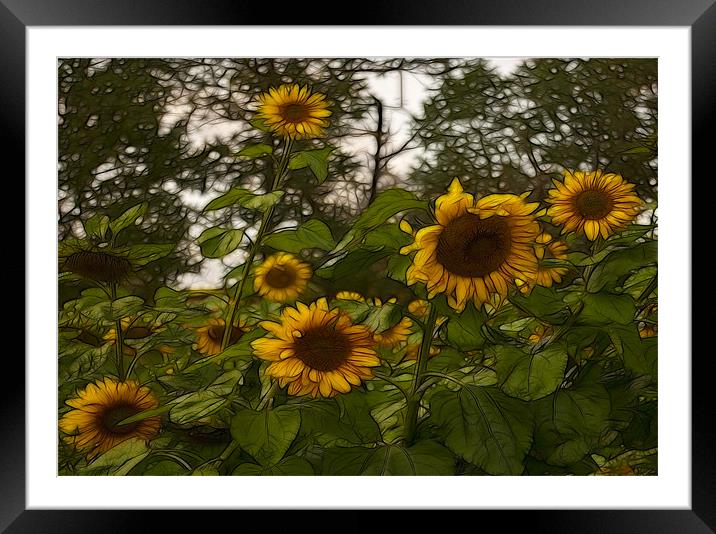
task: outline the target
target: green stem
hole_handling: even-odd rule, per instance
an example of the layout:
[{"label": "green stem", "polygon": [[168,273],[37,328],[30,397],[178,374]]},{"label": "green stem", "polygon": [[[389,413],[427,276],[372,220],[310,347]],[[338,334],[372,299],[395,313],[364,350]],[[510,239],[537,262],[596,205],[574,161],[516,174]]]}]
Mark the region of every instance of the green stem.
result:
[{"label": "green stem", "polygon": [[[124,362],[123,357],[124,339],[121,322],[121,318],[114,321],[116,336],[115,342],[116,354],[116,362],[118,378],[120,382],[123,382],[126,378],[124,371]],[[111,283],[111,297],[113,301],[117,298],[117,283]]]},{"label": "green stem", "polygon": [[256,411],[260,411],[267,407],[279,389],[278,381],[274,381],[272,384],[270,389],[260,401]]},{"label": "green stem", "polygon": [[[231,300],[227,311],[221,345],[221,351],[225,350],[229,344],[232,329],[250,272],[254,260],[275,210],[275,206],[272,206],[264,212],[257,234],[250,247],[248,256],[244,264],[245,268],[242,274],[241,281],[237,284],[237,288]],[[288,169],[288,165],[293,142],[290,138],[286,139],[282,156],[280,163],[271,185],[269,192],[273,192],[277,189]]]},{"label": "green stem", "polygon": [[407,404],[405,424],[405,432],[404,437],[406,446],[410,446],[414,441],[417,428],[419,407],[422,394],[420,387],[428,364],[429,356],[437,315],[437,308],[431,303],[429,303],[429,312],[423,332],[421,343],[415,368],[415,372],[411,386],[411,392]]}]

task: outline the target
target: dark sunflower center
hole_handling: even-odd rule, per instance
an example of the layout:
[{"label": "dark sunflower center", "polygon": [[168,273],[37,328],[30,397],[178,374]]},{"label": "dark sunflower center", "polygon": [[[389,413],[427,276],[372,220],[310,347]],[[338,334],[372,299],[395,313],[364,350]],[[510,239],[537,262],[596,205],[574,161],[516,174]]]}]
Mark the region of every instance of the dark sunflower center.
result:
[{"label": "dark sunflower center", "polygon": [[302,337],[294,339],[294,348],[296,356],[307,366],[320,371],[331,371],[340,367],[348,358],[351,352],[351,344],[346,335],[329,325],[321,325],[304,332]]},{"label": "dark sunflower center", "polygon": [[106,408],[102,414],[100,423],[103,429],[110,434],[121,435],[129,434],[136,430],[142,421],[119,425],[121,421],[142,411],[135,406],[128,404],[119,404]]},{"label": "dark sunflower center", "polygon": [[127,259],[110,254],[101,252],[82,251],[74,253],[68,257],[65,263],[65,269],[87,278],[99,281],[117,282],[126,276],[131,271],[131,264]]},{"label": "dark sunflower center", "polygon": [[294,284],[296,279],[296,274],[294,270],[286,266],[278,265],[274,265],[266,274],[265,279],[267,284],[274,288],[282,289],[290,286]]},{"label": "dark sunflower center", "polygon": [[436,250],[437,261],[446,269],[453,274],[472,278],[485,276],[499,269],[509,255],[511,248],[511,234],[509,225],[503,217],[493,216],[482,220],[476,214],[466,214],[450,222],[442,232],[439,238]]},{"label": "dark sunflower center", "polygon": [[310,115],[308,107],[302,104],[292,103],[294,104],[288,104],[283,106],[281,110],[281,114],[286,121],[296,123],[302,122],[310,117]]},{"label": "dark sunflower center", "polygon": [[[219,343],[222,341],[223,337],[224,329],[224,325],[213,325],[207,330],[207,334],[212,341]],[[239,341],[242,336],[244,332],[239,328],[234,326],[233,328],[232,326],[229,340],[229,344],[232,345]]]},{"label": "dark sunflower center", "polygon": [[579,194],[576,199],[576,209],[583,218],[591,220],[604,218],[610,212],[613,206],[613,202],[607,193],[597,190],[586,190]]}]

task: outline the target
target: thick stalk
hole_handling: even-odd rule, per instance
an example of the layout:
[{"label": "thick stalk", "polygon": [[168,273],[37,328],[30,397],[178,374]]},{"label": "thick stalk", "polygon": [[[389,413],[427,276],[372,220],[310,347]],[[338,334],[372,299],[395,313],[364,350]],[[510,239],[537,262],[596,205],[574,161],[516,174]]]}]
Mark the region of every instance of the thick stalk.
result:
[{"label": "thick stalk", "polygon": [[422,393],[420,389],[428,363],[430,350],[437,316],[437,310],[433,303],[429,303],[429,314],[424,329],[413,378],[410,395],[407,404],[405,424],[405,432],[404,437],[406,446],[410,446],[414,441],[417,428],[419,406]]},{"label": "thick stalk", "polygon": [[[119,381],[122,382],[126,379],[124,372],[124,362],[123,357],[124,339],[121,322],[121,318],[114,321],[115,325],[116,339],[115,337],[116,360],[117,373]],[[117,283],[111,283],[111,297],[113,301],[117,298]]]},{"label": "thick stalk", "polygon": [[[264,212],[259,229],[250,247],[248,256],[244,264],[245,268],[242,274],[242,277],[231,300],[227,311],[224,330],[222,338],[221,351],[225,350],[229,343],[232,326],[235,321],[241,299],[250,273],[251,267],[275,210],[273,205]],[[288,164],[292,146],[292,141],[289,137],[285,143],[282,157],[277,170],[274,176],[269,192],[274,192],[280,184],[288,168]]]}]

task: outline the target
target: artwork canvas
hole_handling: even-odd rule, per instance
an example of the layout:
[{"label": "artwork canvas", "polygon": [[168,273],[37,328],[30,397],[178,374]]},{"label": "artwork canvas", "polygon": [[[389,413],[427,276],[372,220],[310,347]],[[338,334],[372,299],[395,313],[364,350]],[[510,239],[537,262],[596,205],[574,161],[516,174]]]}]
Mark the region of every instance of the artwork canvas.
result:
[{"label": "artwork canvas", "polygon": [[282,58],[61,58],[58,62],[58,474],[63,476],[154,475],[255,476],[356,475],[657,475],[657,438],[657,60],[648,58]]}]

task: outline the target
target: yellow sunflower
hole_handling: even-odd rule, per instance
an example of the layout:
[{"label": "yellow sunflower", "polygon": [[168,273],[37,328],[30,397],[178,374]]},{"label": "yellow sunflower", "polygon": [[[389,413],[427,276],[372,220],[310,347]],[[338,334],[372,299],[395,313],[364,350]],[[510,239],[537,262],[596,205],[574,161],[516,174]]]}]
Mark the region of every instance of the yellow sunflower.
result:
[{"label": "yellow sunflower", "polygon": [[538,324],[530,334],[528,337],[528,341],[533,344],[536,344],[543,340],[546,337],[552,335],[552,328],[546,327],[542,324]]},{"label": "yellow sunflower", "polygon": [[295,300],[306,287],[312,273],[310,266],[288,253],[280,252],[269,257],[259,266],[255,270],[254,286],[259,295],[274,301],[282,302]]},{"label": "yellow sunflower", "polygon": [[605,239],[628,224],[640,212],[641,200],[633,191],[635,185],[625,181],[621,176],[613,173],[606,173],[599,170],[593,172],[565,171],[564,182],[553,180],[555,188],[549,190],[549,198],[545,199],[552,204],[547,213],[555,224],[563,226],[563,233],[574,231],[585,234],[588,239],[593,241],[600,235]]},{"label": "yellow sunflower", "polygon": [[360,294],[356,292],[348,291],[341,291],[336,294],[336,299],[340,300],[344,300],[360,302],[365,302],[365,298]]},{"label": "yellow sunflower", "polygon": [[158,406],[158,401],[148,388],[140,386],[134,381],[117,382],[109,377],[87,385],[85,389],[78,392],[77,396],[65,402],[74,409],[62,415],[58,427],[66,434],[64,438],[66,442],[85,452],[90,458],[107,451],[125,440],[136,438],[148,440],[157,434],[160,424],[160,416],[150,417],[129,424],[119,425],[121,421],[135,414]]},{"label": "yellow sunflower", "polygon": [[378,346],[385,348],[393,347],[407,340],[408,337],[411,333],[411,329],[413,325],[413,321],[407,317],[403,317],[397,324],[383,331],[375,333],[373,337]]},{"label": "yellow sunflower", "polygon": [[401,228],[414,236],[414,243],[401,249],[402,255],[417,251],[407,272],[408,284],[425,282],[430,298],[445,292],[450,306],[460,312],[471,299],[478,308],[484,303],[499,302],[507,295],[509,286],[516,280],[531,281],[536,277],[537,263],[533,245],[540,229],[533,213],[538,205],[524,202],[526,195],[494,194],[475,201],[472,195],[464,192],[459,181],[456,177],[449,187],[448,193],[438,198],[435,205],[435,215],[437,224],[423,228],[414,233],[407,223],[401,224]]},{"label": "yellow sunflower", "polygon": [[[539,260],[550,259],[567,260],[567,245],[561,241],[553,240],[552,236],[547,233],[543,233],[536,238],[535,254]],[[546,287],[551,287],[553,283],[560,283],[563,275],[569,270],[563,267],[553,267],[538,265],[536,283],[538,285]]]},{"label": "yellow sunflower", "polygon": [[301,87],[297,84],[284,84],[277,88],[272,88],[258,96],[259,105],[257,111],[257,117],[261,120],[274,132],[284,137],[295,139],[314,138],[322,136],[329,122],[325,119],[331,115],[325,97],[322,93],[312,93],[308,87]]},{"label": "yellow sunflower", "polygon": [[[202,326],[196,329],[197,340],[196,345],[196,350],[201,353],[209,356],[221,353],[221,345],[226,323],[224,319],[215,318],[211,318]],[[232,345],[238,342],[245,332],[243,323],[238,322],[232,326],[228,345]]]},{"label": "yellow sunflower", "polygon": [[[123,340],[135,340],[147,338],[156,332],[162,330],[158,326],[150,323],[144,323],[135,318],[127,317],[123,317],[120,322],[123,336]],[[112,345],[116,344],[117,336],[116,328],[111,328],[103,337],[104,341]],[[125,344],[123,347],[123,354],[131,356],[136,355],[136,349]]]},{"label": "yellow sunflower", "polygon": [[657,336],[658,330],[656,324],[645,323],[641,323],[638,328],[639,334],[641,338],[646,338],[653,337]]},{"label": "yellow sunflower", "polygon": [[273,336],[254,340],[251,344],[257,357],[271,362],[266,371],[268,375],[277,378],[281,387],[288,385],[288,394],[293,395],[305,395],[331,397],[339,393],[349,393],[350,389],[373,377],[371,368],[380,365],[371,331],[364,325],[354,325],[348,316],[338,309],[330,309],[324,297],[308,305],[298,302],[295,307],[287,306],[281,311],[280,322],[264,321],[259,324]]}]

